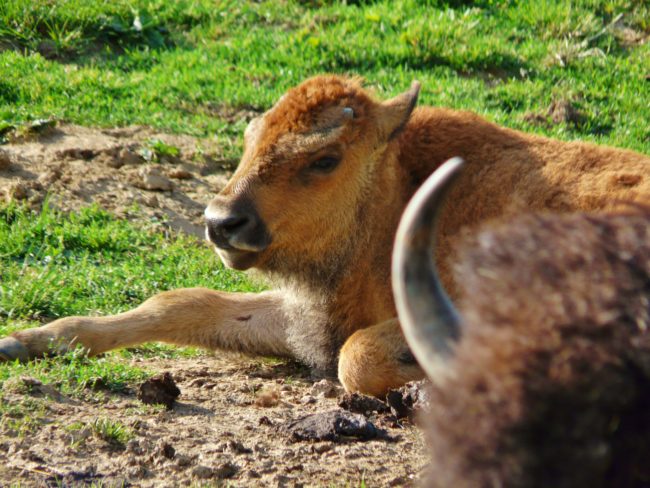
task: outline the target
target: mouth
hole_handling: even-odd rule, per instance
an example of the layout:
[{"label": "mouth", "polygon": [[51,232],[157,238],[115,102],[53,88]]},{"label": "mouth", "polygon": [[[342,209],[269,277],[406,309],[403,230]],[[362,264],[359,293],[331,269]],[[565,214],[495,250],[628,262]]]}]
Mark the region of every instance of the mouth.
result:
[{"label": "mouth", "polygon": [[226,267],[237,270],[242,271],[249,269],[255,264],[258,259],[259,253],[250,251],[240,250],[234,248],[230,249],[223,249],[215,246],[216,253]]},{"label": "mouth", "polygon": [[210,236],[206,227],[206,238],[214,247],[215,251],[225,266],[233,269],[242,271],[248,269],[254,265],[257,260],[259,253],[257,250],[245,249],[241,249],[234,246],[225,239],[215,239],[214,236]]}]

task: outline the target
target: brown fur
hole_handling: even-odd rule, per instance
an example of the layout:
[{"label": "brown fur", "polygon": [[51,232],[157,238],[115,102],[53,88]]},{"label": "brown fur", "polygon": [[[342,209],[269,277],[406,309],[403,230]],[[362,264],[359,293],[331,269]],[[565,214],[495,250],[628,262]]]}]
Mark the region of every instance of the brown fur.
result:
[{"label": "brown fur", "polygon": [[[409,198],[426,176],[451,155],[463,156],[469,165],[453,192],[442,220],[439,256],[445,282],[452,287],[448,264],[452,259],[455,242],[462,229],[470,230],[484,220],[532,209],[550,209],[559,211],[600,210],[612,207],[618,199],[645,201],[650,199],[649,157],[634,152],[577,142],[566,143],[529,135],[496,126],[471,113],[426,107],[411,112],[416,99],[411,91],[386,102],[378,102],[354,79],[335,76],[316,76],[289,91],[270,111],[250,124],[245,135],[245,149],[240,166],[225,189],[209,204],[208,213],[244,199],[253,203],[272,237],[271,245],[259,253],[246,255],[246,264],[272,280],[281,291],[274,317],[266,326],[273,338],[285,334],[288,354],[320,369],[335,369],[340,347],[347,341],[339,365],[339,375],[345,387],[379,395],[405,381],[423,376],[414,363],[394,359],[408,357],[408,350],[401,336],[395,321],[391,328],[375,326],[396,316],[389,283],[390,252],[399,217]],[[66,323],[89,323],[77,335],[61,323],[48,328],[28,330],[15,334],[33,355],[43,352],[39,345],[50,340],[81,343],[95,353],[106,349],[93,328],[102,326],[100,320],[73,318]],[[309,166],[317,158],[335,153],[342,162],[328,175],[310,173]],[[221,336],[222,319],[230,325],[231,317],[220,312],[204,325],[206,337]],[[154,321],[137,336],[139,341],[169,339],[156,335]],[[239,295],[213,292],[228,303],[225,309],[236,313]],[[176,324],[184,321],[185,308],[171,305],[167,312]],[[232,344],[213,340],[195,345],[232,348]],[[269,314],[263,300],[251,314]],[[343,107],[353,108],[354,119],[342,118]],[[381,371],[379,375],[368,383],[366,371]],[[147,301],[133,313],[147,315]],[[249,350],[265,349],[261,335],[258,344]],[[219,252],[227,265],[232,256]],[[110,340],[111,347],[120,347],[119,340]]]},{"label": "brown fur", "polygon": [[462,284],[462,336],[447,372],[433,379],[430,443],[433,452],[428,486],[452,487],[641,487],[650,486],[650,230],[650,212],[642,211],[608,216],[528,216],[501,227],[481,233],[463,253],[456,280]]}]

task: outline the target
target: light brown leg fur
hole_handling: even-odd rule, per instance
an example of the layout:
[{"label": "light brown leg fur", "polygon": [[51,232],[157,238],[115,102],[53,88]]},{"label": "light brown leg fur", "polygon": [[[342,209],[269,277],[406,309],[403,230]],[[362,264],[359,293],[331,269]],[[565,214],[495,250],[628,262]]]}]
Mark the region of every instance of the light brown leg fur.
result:
[{"label": "light brown leg fur", "polygon": [[191,288],[164,292],[152,297],[133,310],[113,316],[101,317],[69,317],[58,320],[42,327],[20,331],[13,334],[27,349],[30,357],[40,356],[48,352],[62,352],[75,345],[81,345],[91,354],[98,354],[109,350],[151,341],[159,341],[182,345],[189,345],[238,351],[252,354],[290,356],[284,331],[286,320],[281,295],[275,292],[253,293],[227,293],[201,288]]},{"label": "light brown leg fur", "polygon": [[[80,345],[92,355],[120,348],[155,341],[228,350],[261,355],[293,356],[287,342],[285,333],[287,321],[284,301],[280,292],[246,293],[230,293],[201,288],[190,288],[163,292],[149,299],[133,310],[112,316],[100,317],[66,317],[41,327],[16,332],[12,335],[26,348],[30,357],[37,357],[49,353],[60,353]],[[409,381],[423,378],[424,374],[413,360],[396,320],[390,320],[356,332],[344,343],[339,360],[339,377],[345,389],[382,397],[388,389],[398,387]]]},{"label": "light brown leg fur", "polygon": [[397,388],[408,382],[424,378],[424,374],[411,355],[397,320],[390,320],[358,331],[349,337],[341,349],[338,368],[339,379],[347,391],[358,391],[365,394],[382,397],[390,388]]}]

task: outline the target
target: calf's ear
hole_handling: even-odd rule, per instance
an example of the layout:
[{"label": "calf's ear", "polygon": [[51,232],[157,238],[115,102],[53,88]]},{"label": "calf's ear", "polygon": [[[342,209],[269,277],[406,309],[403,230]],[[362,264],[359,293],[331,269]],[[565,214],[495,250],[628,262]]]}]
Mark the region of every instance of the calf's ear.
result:
[{"label": "calf's ear", "polygon": [[417,102],[421,84],[417,81],[413,81],[409,90],[397,96],[382,103],[380,108],[379,121],[378,121],[381,133],[389,140],[398,135],[405,126]]}]

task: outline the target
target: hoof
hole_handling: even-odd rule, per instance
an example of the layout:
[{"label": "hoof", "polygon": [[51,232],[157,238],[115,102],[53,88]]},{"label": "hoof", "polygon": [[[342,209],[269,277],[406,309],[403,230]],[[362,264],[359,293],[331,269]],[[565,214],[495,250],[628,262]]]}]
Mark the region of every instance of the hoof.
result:
[{"label": "hoof", "polygon": [[13,337],[6,337],[0,340],[0,362],[7,361],[13,361],[17,359],[22,362],[29,360],[29,354],[27,349],[20,341]]}]

